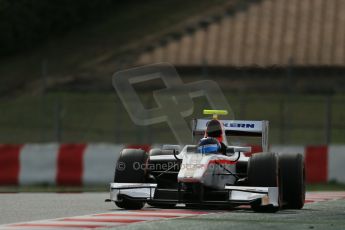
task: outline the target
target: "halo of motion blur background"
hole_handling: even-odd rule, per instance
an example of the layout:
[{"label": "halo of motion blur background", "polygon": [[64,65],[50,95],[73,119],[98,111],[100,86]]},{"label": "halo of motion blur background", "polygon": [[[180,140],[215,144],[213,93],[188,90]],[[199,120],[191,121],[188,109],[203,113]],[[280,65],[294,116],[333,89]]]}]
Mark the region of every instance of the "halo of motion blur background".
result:
[{"label": "halo of motion blur background", "polygon": [[[61,1],[51,0],[0,0],[0,143],[9,144],[42,143],[93,143],[104,142],[116,144],[132,143],[145,144],[174,143],[175,139],[167,124],[163,123],[149,126],[136,126],[131,120],[111,84],[111,78],[114,72],[132,67],[168,61],[175,66],[184,82],[192,82],[209,78],[219,83],[238,120],[270,120],[270,141],[272,145],[345,145],[345,2],[341,0],[290,1],[280,0],[168,0],[164,1],[152,0],[142,1],[106,0],[102,1],[90,0]],[[146,108],[152,108],[156,105],[152,95],[153,90],[164,88],[163,81],[153,80],[135,86]],[[209,107],[207,99],[194,99],[194,114],[188,118],[201,117],[202,109]]]}]

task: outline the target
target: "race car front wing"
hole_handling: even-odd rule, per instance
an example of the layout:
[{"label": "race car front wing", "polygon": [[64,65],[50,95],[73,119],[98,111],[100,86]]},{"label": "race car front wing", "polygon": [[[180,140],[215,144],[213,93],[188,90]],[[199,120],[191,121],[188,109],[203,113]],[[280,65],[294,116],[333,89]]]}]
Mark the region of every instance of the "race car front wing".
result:
[{"label": "race car front wing", "polygon": [[[279,207],[279,192],[278,187],[260,187],[238,186],[225,186],[224,191],[228,193],[228,199],[221,202],[217,201],[205,200],[200,203],[202,204],[209,205],[216,204],[232,204],[236,205],[256,203],[260,202],[261,205],[271,205],[275,207]],[[173,202],[178,203],[192,203],[188,200],[174,199],[174,197],[182,197],[180,196],[175,196],[170,199],[155,199],[155,193],[157,189],[157,184],[151,183],[110,183],[110,199],[107,199],[108,202],[113,201],[121,201],[125,196],[127,200],[128,199],[142,201],[152,201],[162,203],[169,203]],[[183,191],[176,189],[175,193],[183,193]]]},{"label": "race car front wing", "polygon": [[110,200],[112,201],[116,201],[121,200],[118,198],[122,195],[135,199],[139,199],[148,200],[153,199],[157,185],[158,184],[140,183],[111,183],[110,186]]},{"label": "race car front wing", "polygon": [[225,186],[225,189],[230,191],[229,197],[229,201],[231,201],[239,203],[250,203],[258,200],[261,201],[261,205],[273,205],[274,207],[278,207],[279,205],[279,192],[278,187],[256,187],[236,186]]}]

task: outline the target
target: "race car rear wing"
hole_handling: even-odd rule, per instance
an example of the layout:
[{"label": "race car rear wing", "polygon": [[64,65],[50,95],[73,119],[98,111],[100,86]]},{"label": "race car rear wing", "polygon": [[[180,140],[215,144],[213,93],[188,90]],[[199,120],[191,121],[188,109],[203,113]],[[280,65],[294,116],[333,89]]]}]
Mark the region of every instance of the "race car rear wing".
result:
[{"label": "race car rear wing", "polygon": [[[269,121],[264,120],[262,121],[257,121],[235,120],[219,120],[223,124],[226,137],[227,136],[242,136],[257,137],[261,137],[262,147],[264,152],[268,152],[268,137]],[[192,125],[193,137],[197,135],[204,135],[206,130],[207,124],[211,119],[194,119]]]}]

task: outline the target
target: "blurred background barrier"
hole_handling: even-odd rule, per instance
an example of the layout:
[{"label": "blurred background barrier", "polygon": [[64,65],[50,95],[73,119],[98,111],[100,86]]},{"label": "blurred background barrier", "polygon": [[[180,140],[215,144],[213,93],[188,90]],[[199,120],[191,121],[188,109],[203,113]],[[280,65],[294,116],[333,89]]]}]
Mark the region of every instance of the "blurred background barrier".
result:
[{"label": "blurred background barrier", "polygon": [[[152,147],[148,145],[118,145],[102,143],[94,144],[62,144],[50,143],[48,144],[5,145],[0,145],[0,185],[47,185],[70,186],[93,185],[103,185],[113,181],[115,166],[122,148],[141,148],[147,151]],[[299,152],[305,154],[306,168],[306,179],[307,183],[319,183],[332,182],[345,183],[345,176],[343,172],[343,162],[345,162],[345,145],[337,146],[272,146],[270,151],[277,152],[281,152],[286,154]],[[253,146],[252,154],[262,150],[257,146]]]},{"label": "blurred background barrier", "polygon": [[124,146],[108,144],[64,144],[60,145],[55,143],[47,144],[6,145],[0,145],[0,185],[62,185],[66,186],[70,185],[75,186],[95,184],[106,184],[113,181],[114,167],[120,152]]}]

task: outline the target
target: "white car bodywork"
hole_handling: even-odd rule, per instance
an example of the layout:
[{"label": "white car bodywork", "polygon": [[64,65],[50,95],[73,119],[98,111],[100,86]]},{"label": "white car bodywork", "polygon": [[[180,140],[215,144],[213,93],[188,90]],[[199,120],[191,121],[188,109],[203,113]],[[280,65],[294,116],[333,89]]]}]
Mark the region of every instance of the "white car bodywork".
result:
[{"label": "white car bodywork", "polygon": [[[233,186],[236,180],[236,176],[231,176],[231,174],[236,174],[236,163],[243,161],[248,161],[249,158],[244,155],[245,152],[251,152],[251,147],[227,146],[232,152],[226,155],[220,154],[204,154],[196,152],[196,145],[185,145],[181,151],[173,155],[161,155],[149,156],[149,162],[160,161],[182,161],[177,178],[177,183],[199,183],[203,185],[214,189],[227,190],[229,193],[228,200],[224,202],[239,204],[247,204],[254,201],[260,200],[262,205],[268,205],[279,206],[279,196],[278,187],[263,187]],[[262,137],[262,146],[264,151],[268,150],[267,136],[268,134],[268,121],[238,121],[220,120],[224,126],[223,135],[230,135],[233,133],[251,136],[253,135]],[[157,184],[147,183],[110,183],[110,201],[118,201],[120,194],[136,199],[146,200],[148,201],[154,199],[154,195],[157,188]],[[204,119],[199,119],[194,121],[193,136],[205,132],[208,120]]]}]

